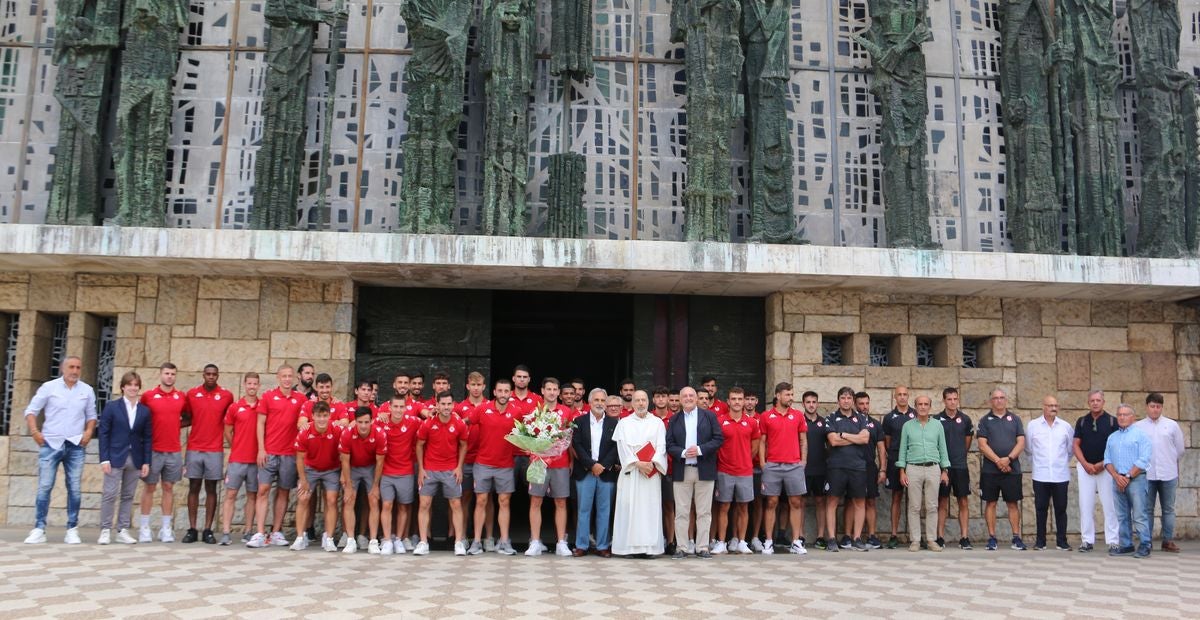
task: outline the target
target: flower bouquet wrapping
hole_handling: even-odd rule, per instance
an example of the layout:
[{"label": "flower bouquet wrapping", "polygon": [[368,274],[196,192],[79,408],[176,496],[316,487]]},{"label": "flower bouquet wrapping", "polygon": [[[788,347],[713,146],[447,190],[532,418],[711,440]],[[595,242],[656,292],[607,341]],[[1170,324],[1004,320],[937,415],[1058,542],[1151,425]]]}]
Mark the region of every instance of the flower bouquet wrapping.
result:
[{"label": "flower bouquet wrapping", "polygon": [[535,410],[516,421],[514,428],[505,438],[513,445],[533,455],[527,470],[527,480],[535,485],[545,483],[547,467],[545,460],[560,456],[570,447],[572,430],[556,409],[546,409],[545,404],[539,404]]}]

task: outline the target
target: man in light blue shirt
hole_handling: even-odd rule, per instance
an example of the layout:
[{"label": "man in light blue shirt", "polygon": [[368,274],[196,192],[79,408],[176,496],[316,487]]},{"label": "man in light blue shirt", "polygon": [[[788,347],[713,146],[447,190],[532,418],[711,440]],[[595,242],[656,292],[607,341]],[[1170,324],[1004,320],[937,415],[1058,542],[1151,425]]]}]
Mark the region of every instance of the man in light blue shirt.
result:
[{"label": "man in light blue shirt", "polygon": [[[96,400],[93,388],[80,380],[82,364],[79,357],[71,356],[63,360],[61,367],[62,376],[41,385],[26,410],[25,417],[30,435],[39,446],[38,473],[35,526],[25,540],[25,544],[38,544],[46,542],[45,529],[51,494],[60,463],[64,472],[67,492],[67,530],[63,541],[68,544],[81,543],[77,528],[81,497],[80,485],[86,447],[93,435],[97,421]],[[44,413],[44,422],[39,430],[37,417],[39,412]]]},{"label": "man in light blue shirt", "polygon": [[[1112,478],[1115,504],[1119,523],[1119,547],[1109,551],[1110,555],[1133,555],[1137,558],[1148,557],[1151,547],[1151,535],[1146,507],[1148,488],[1146,474],[1151,462],[1152,446],[1149,437],[1140,429],[1133,426],[1136,417],[1132,407],[1122,403],[1117,409],[1118,430],[1109,436],[1104,455],[1104,466]],[[1135,532],[1138,539],[1136,548],[1132,537]]]}]

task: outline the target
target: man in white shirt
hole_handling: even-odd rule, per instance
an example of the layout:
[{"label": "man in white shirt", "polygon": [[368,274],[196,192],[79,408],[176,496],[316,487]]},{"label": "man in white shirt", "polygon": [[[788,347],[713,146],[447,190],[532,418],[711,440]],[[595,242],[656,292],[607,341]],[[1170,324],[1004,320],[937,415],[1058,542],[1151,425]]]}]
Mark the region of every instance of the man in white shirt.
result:
[{"label": "man in white shirt", "polygon": [[1153,530],[1153,512],[1156,498],[1161,508],[1162,551],[1178,554],[1179,548],[1173,540],[1175,521],[1175,498],[1179,475],[1179,459],[1183,456],[1185,448],[1182,432],[1177,422],[1163,416],[1164,396],[1157,392],[1146,395],[1147,417],[1133,424],[1150,438],[1152,447],[1150,465],[1147,471],[1147,508],[1151,531]]},{"label": "man in white shirt", "polygon": [[1036,536],[1034,550],[1046,550],[1046,543],[1048,510],[1052,501],[1054,506],[1056,538],[1056,549],[1063,551],[1072,551],[1066,540],[1067,522],[1067,505],[1070,476],[1069,462],[1073,449],[1074,434],[1071,424],[1057,418],[1059,406],[1055,396],[1045,396],[1042,404],[1043,416],[1036,418],[1029,423],[1025,430],[1028,453],[1032,462],[1032,473],[1036,521]]}]

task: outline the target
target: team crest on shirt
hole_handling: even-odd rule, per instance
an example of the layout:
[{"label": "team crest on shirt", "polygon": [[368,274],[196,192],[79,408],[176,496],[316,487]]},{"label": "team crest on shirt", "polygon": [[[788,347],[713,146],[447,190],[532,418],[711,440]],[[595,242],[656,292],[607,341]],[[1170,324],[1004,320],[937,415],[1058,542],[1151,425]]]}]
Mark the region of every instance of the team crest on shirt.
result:
[{"label": "team crest on shirt", "polygon": [[1011,421],[1012,419],[1011,415],[1006,415],[1005,418],[1006,421]]},{"label": "team crest on shirt", "polygon": [[913,418],[915,417],[915,414],[911,412],[908,413],[908,418],[912,419]]},{"label": "team crest on shirt", "polygon": [[960,416],[959,418],[956,418],[956,422],[959,424],[962,424],[962,420]]},{"label": "team crest on shirt", "polygon": [[221,395],[219,393],[214,396],[214,400],[220,401],[219,400],[221,399]]},{"label": "team crest on shirt", "polygon": [[871,422],[867,424],[868,429],[869,428],[874,428],[875,426],[876,425],[872,422]]},{"label": "team crest on shirt", "polygon": [[[452,425],[448,427],[449,432],[453,433],[457,432],[456,426]],[[436,430],[436,425],[435,428]]]},{"label": "team crest on shirt", "polygon": [[176,401],[179,397],[178,393],[176,392],[172,394],[173,399],[176,399]]},{"label": "team crest on shirt", "polygon": [[161,399],[162,397],[162,395],[157,393],[152,397],[155,399]]},{"label": "team crest on shirt", "polygon": [[326,434],[326,439],[332,439],[333,437],[332,433],[328,433],[330,434]]},{"label": "team crest on shirt", "polygon": [[792,414],[788,414],[787,418],[790,420],[792,420],[794,419],[794,415]]}]

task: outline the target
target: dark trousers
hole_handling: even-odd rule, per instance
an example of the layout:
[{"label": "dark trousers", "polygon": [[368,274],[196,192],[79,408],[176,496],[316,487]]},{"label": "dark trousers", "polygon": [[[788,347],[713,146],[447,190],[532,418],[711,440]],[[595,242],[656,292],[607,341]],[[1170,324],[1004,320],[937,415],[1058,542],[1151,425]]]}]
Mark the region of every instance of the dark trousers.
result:
[{"label": "dark trousers", "polygon": [[1033,487],[1035,503],[1036,527],[1036,537],[1035,546],[1045,546],[1046,542],[1048,510],[1053,500],[1055,522],[1056,544],[1063,547],[1067,546],[1066,532],[1067,528],[1067,507],[1069,482],[1060,482],[1056,483],[1033,481]]}]

